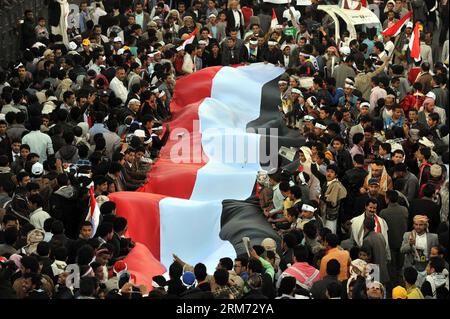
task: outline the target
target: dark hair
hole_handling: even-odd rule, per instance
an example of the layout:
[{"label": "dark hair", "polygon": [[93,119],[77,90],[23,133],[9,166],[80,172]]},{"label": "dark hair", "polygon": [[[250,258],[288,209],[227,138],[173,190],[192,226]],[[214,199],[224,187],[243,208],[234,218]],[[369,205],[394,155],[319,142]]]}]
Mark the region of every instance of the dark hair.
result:
[{"label": "dark hair", "polygon": [[66,247],[62,246],[60,247],[58,247],[53,250],[52,251],[53,255],[55,259],[55,260],[64,261],[66,260],[68,255],[68,251]]},{"label": "dark hair", "polygon": [[65,233],[64,232],[64,226],[63,222],[59,220],[56,220],[52,223],[51,228],[51,232],[53,235],[57,235]]},{"label": "dark hair", "polygon": [[374,230],[375,226],[375,222],[374,218],[368,217],[367,216],[364,220],[364,227],[368,229],[370,231]]},{"label": "dark hair", "polygon": [[433,121],[438,122],[440,121],[440,117],[439,114],[438,114],[434,112],[432,113],[431,113],[427,116]]},{"label": "dark hair", "polygon": [[95,255],[95,253],[94,249],[91,245],[87,244],[82,246],[77,250],[77,255],[76,260],[77,264],[81,266],[82,265],[89,265]]},{"label": "dark hair", "polygon": [[283,240],[285,244],[286,244],[288,248],[293,248],[298,244],[297,239],[295,235],[291,233],[287,233],[283,236]]},{"label": "dark hair", "polygon": [[368,198],[366,201],[365,206],[366,207],[371,203],[377,205],[378,205],[378,203],[376,199],[372,198]]},{"label": "dark hair", "polygon": [[97,281],[95,277],[82,277],[80,280],[80,285],[79,292],[81,296],[94,296],[96,288],[97,288]]},{"label": "dark hair", "polygon": [[63,173],[62,173],[57,176],[57,182],[58,186],[62,187],[63,186],[67,186],[69,181],[69,178],[67,174]]},{"label": "dark hair", "polygon": [[220,286],[224,286],[227,285],[229,278],[229,273],[227,270],[223,269],[219,269],[214,272],[214,279],[216,283]]},{"label": "dark hair", "polygon": [[288,181],[282,181],[279,186],[280,191],[285,192],[289,191],[290,189],[290,185]]},{"label": "dark hair", "polygon": [[282,296],[280,295],[285,294],[290,295],[294,290],[296,286],[296,281],[295,277],[289,276],[287,276],[282,278],[278,291],[279,296]]},{"label": "dark hair", "polygon": [[108,202],[104,202],[100,208],[100,212],[102,215],[106,215],[110,214],[116,209],[116,205],[115,203],[111,201],[106,201]]},{"label": "dark hair", "polygon": [[399,196],[397,192],[393,190],[387,190],[386,193],[386,197],[388,198],[389,202],[393,203],[397,203],[398,201]]},{"label": "dark hair", "polygon": [[330,233],[325,236],[325,241],[330,247],[334,248],[338,246],[339,242],[339,238],[336,234]]},{"label": "dark hair", "polygon": [[428,147],[422,147],[420,148],[419,149],[420,153],[423,155],[426,160],[428,160],[431,156],[431,149]]},{"label": "dark hair", "polygon": [[308,250],[306,246],[302,245],[297,245],[299,246],[294,247],[293,252],[294,250],[294,257],[296,258],[297,262],[307,262],[308,260]]},{"label": "dark hair", "polygon": [[207,276],[207,270],[206,266],[202,263],[199,263],[195,265],[194,269],[194,273],[195,277],[198,282],[203,281],[204,281]]},{"label": "dark hair", "polygon": [[39,242],[36,249],[36,253],[40,256],[48,256],[50,253],[50,245],[49,243],[45,241],[40,241],[42,242]]},{"label": "dark hair", "polygon": [[364,165],[364,161],[365,159],[363,155],[361,154],[355,154],[354,158],[353,156],[353,161],[360,165]]},{"label": "dark hair", "polygon": [[259,260],[254,258],[250,258],[248,262],[248,267],[247,265],[249,272],[250,270],[255,273],[260,273],[260,275],[263,271],[263,267],[262,264]]},{"label": "dark hair", "polygon": [[54,221],[55,221],[57,220],[51,217],[44,221],[44,223],[43,227],[45,232],[50,232],[51,230],[52,225]]},{"label": "dark hair", "polygon": [[39,270],[39,264],[37,259],[33,256],[23,256],[21,260],[21,262],[22,266],[26,269],[28,269],[33,273],[37,273]]},{"label": "dark hair", "polygon": [[295,185],[290,188],[291,195],[292,194],[296,199],[300,199],[302,196],[302,192],[300,187]]},{"label": "dark hair", "polygon": [[233,261],[232,259],[228,257],[223,257],[225,258],[221,258],[219,262],[221,266],[225,269],[229,271],[233,269]]},{"label": "dark hair", "polygon": [[327,166],[326,170],[330,170],[334,171],[337,176],[339,172],[339,170],[338,166],[334,164],[331,164]]},{"label": "dark hair", "polygon": [[430,183],[428,183],[424,186],[423,191],[423,195],[426,197],[432,197],[435,192],[436,189],[434,185]]},{"label": "dark hair", "polygon": [[342,293],[342,284],[338,282],[330,282],[327,286],[326,288],[329,298],[336,298],[341,297]]},{"label": "dark hair", "polygon": [[354,145],[356,145],[360,143],[360,142],[364,140],[364,134],[362,133],[357,133],[353,135],[352,140]]},{"label": "dark hair", "polygon": [[337,259],[333,259],[329,260],[326,266],[326,273],[331,276],[335,276],[339,275],[340,271],[340,264]]},{"label": "dark hair", "polygon": [[183,273],[183,268],[178,262],[174,262],[170,265],[169,270],[169,274],[170,278],[177,278],[177,279],[181,277]]},{"label": "dark hair", "polygon": [[287,215],[294,217],[295,219],[298,218],[299,212],[297,208],[297,207],[293,206],[295,207],[291,207],[287,209]]},{"label": "dark hair", "polygon": [[240,256],[242,257],[239,257],[235,258],[235,262],[238,261],[241,263],[241,266],[246,267],[248,266],[248,263],[249,261],[247,257]]},{"label": "dark hair", "polygon": [[100,237],[102,238],[104,237],[112,232],[113,232],[113,224],[109,222],[102,222],[98,227],[95,238],[96,237]]},{"label": "dark hair", "polygon": [[34,194],[30,196],[29,195],[28,199],[31,203],[36,204],[37,204],[37,207],[42,207],[44,203],[44,201],[41,195],[39,194]]},{"label": "dark hair", "polygon": [[124,231],[127,227],[127,219],[123,217],[116,217],[114,220],[113,224],[113,228],[116,233],[118,233]]},{"label": "dark hair", "polygon": [[18,238],[19,234],[18,230],[14,227],[8,227],[4,232],[4,240],[5,244],[10,245],[12,245],[11,246],[15,244]]},{"label": "dark hair", "polygon": [[439,257],[431,257],[429,261],[430,268],[431,267],[433,267],[437,273],[441,273],[445,268],[445,262],[443,258]]},{"label": "dark hair", "polygon": [[417,280],[418,274],[417,270],[413,267],[405,267],[403,275],[405,280],[408,284],[413,285],[415,284]]},{"label": "dark hair", "polygon": [[303,232],[306,237],[311,239],[316,237],[317,235],[317,226],[315,221],[310,221],[303,225]]}]

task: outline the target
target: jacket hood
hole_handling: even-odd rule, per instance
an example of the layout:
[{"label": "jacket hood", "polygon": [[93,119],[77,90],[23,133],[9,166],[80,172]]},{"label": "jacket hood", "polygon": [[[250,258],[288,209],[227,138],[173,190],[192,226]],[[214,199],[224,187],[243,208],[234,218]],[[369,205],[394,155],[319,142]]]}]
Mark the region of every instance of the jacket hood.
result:
[{"label": "jacket hood", "polygon": [[75,197],[76,193],[74,187],[70,185],[68,186],[64,186],[59,189],[54,193],[57,194],[67,199],[71,199]]},{"label": "jacket hood", "polygon": [[60,156],[61,154],[62,159],[67,160],[68,160],[72,159],[75,155],[77,151],[77,149],[75,146],[71,145],[63,145],[59,150]]}]

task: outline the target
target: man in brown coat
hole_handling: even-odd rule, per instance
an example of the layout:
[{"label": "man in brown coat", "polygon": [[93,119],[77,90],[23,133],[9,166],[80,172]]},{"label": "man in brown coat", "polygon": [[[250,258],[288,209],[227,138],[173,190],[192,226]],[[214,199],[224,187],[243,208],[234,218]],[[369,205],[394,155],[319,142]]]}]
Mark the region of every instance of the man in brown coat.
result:
[{"label": "man in brown coat", "polygon": [[432,82],[433,78],[429,71],[430,71],[430,65],[428,62],[424,62],[421,66],[421,71],[417,77],[416,82],[422,83],[423,93],[426,94],[432,89]]}]

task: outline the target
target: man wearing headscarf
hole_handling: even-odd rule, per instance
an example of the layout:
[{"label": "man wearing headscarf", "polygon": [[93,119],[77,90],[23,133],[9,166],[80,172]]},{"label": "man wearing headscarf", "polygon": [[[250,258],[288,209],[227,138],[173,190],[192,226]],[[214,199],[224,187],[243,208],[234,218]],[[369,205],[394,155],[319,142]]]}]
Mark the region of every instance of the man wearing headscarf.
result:
[{"label": "man wearing headscarf", "polygon": [[401,253],[405,254],[404,268],[413,267],[418,271],[418,285],[420,287],[426,276],[426,267],[430,258],[431,248],[439,245],[438,236],[439,235],[428,232],[428,217],[424,215],[416,215],[413,220],[413,230],[404,234],[402,245],[400,249]]},{"label": "man wearing headscarf", "polygon": [[369,180],[375,177],[378,181],[380,186],[380,192],[383,196],[385,194],[387,190],[392,190],[393,188],[393,183],[392,179],[387,173],[385,166],[381,163],[375,162],[377,163],[372,163],[370,166],[371,169],[369,173],[366,177],[363,188],[365,191],[362,190],[362,192],[367,192],[369,188]]}]

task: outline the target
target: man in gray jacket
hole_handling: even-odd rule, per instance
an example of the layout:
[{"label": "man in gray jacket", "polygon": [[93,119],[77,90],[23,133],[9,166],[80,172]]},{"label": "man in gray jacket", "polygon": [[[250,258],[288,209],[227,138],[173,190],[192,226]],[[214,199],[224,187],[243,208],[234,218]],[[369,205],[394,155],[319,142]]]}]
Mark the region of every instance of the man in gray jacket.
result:
[{"label": "man in gray jacket", "polygon": [[362,246],[366,248],[370,252],[371,258],[371,262],[379,266],[380,276],[379,280],[385,287],[390,281],[388,269],[388,259],[389,253],[387,250],[386,243],[385,239],[381,233],[376,233],[375,228],[376,224],[374,218],[366,217],[364,221],[364,233],[365,233]]},{"label": "man in gray jacket", "polygon": [[389,189],[386,193],[385,198],[388,207],[384,209],[380,212],[380,216],[385,220],[388,226],[388,238],[391,255],[391,261],[388,267],[391,280],[393,286],[397,286],[399,283],[402,266],[404,261],[404,257],[402,253],[400,253],[400,249],[402,242],[402,235],[407,231],[408,213],[408,209],[405,207],[398,204],[399,194],[395,191]]},{"label": "man in gray jacket", "polygon": [[432,246],[439,246],[438,234],[428,233],[428,218],[424,215],[415,215],[413,225],[414,229],[410,232],[404,233],[403,240],[400,251],[404,256],[404,268],[409,267],[415,268],[419,273],[417,285],[421,286],[427,274],[426,269],[430,256]]}]

